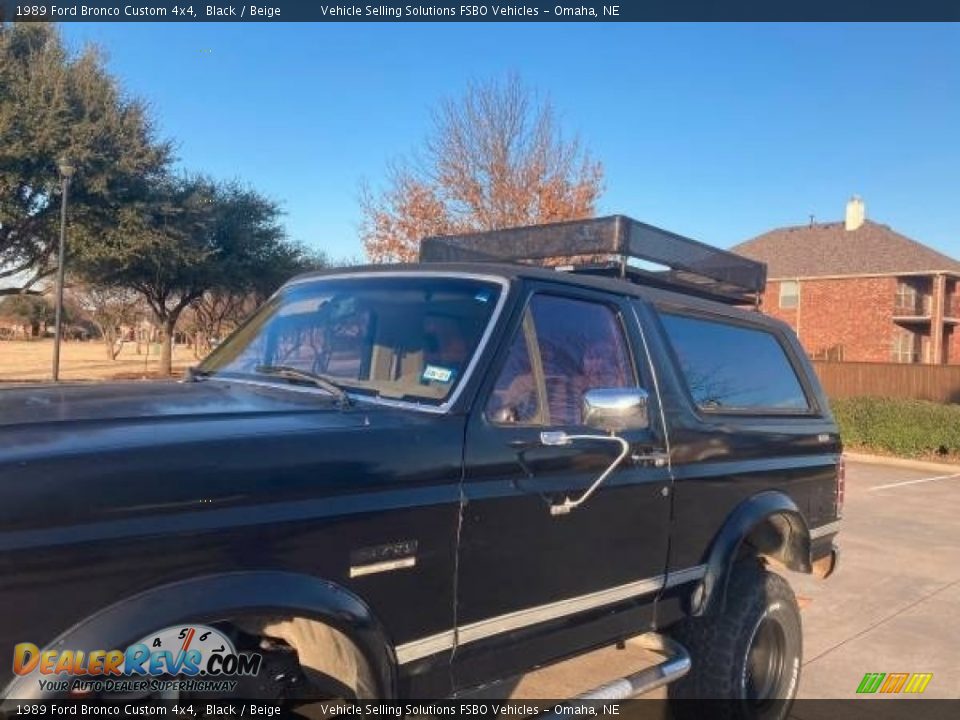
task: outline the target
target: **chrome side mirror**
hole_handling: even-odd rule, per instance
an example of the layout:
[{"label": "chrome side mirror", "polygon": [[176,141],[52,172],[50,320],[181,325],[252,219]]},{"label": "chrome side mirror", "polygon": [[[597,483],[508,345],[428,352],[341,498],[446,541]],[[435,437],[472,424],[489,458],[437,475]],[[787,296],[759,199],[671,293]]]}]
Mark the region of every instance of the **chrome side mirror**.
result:
[{"label": "chrome side mirror", "polygon": [[600,388],[587,391],[584,395],[582,403],[582,420],[584,425],[611,433],[626,430],[641,430],[650,428],[648,409],[649,395],[643,388]]}]

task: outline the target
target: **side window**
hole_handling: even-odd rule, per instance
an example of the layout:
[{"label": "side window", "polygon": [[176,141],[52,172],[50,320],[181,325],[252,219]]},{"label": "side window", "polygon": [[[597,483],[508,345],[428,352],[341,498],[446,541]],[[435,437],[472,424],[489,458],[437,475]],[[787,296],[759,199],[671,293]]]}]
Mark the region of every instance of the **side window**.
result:
[{"label": "side window", "polygon": [[533,335],[533,325],[529,310],[525,314],[522,325],[513,340],[504,366],[501,371],[487,405],[486,412],[487,418],[498,424],[541,424],[542,420],[541,406],[542,401],[535,377],[530,343]]},{"label": "side window", "polygon": [[688,388],[697,406],[708,411],[738,410],[778,412],[803,412],[809,409],[809,403],[794,369],[776,335],[764,330],[728,324],[723,322],[666,313],[661,313],[661,319],[678,360]]},{"label": "side window", "polygon": [[599,303],[537,294],[529,305],[521,333],[515,338],[507,361],[488,404],[487,415],[493,422],[557,425],[580,425],[583,394],[591,389],[636,386],[636,380],[626,340],[617,314],[609,307]]}]

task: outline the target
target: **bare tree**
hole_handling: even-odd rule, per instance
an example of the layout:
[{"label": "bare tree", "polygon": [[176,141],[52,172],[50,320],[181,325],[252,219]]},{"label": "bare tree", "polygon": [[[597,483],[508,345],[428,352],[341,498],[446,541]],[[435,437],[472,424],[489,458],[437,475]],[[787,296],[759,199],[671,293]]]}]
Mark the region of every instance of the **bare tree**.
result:
[{"label": "bare tree", "polygon": [[198,359],[209,352],[214,345],[235,329],[256,309],[263,299],[255,293],[243,293],[219,291],[206,293],[190,306],[191,315],[187,327],[194,334],[194,355]]},{"label": "bare tree", "polygon": [[111,360],[116,359],[122,349],[122,332],[124,327],[132,325],[142,313],[141,300],[136,292],[128,288],[97,285],[89,283],[75,283],[71,289],[71,294],[76,302],[98,329],[105,346],[106,353]]},{"label": "bare tree", "polygon": [[516,75],[503,81],[471,84],[462,99],[444,101],[434,113],[433,131],[414,161],[403,161],[390,168],[387,187],[378,193],[364,186],[361,196],[361,236],[367,256],[375,262],[415,260],[421,238],[433,234],[476,231],[589,217],[595,213],[595,203],[602,190],[603,166],[592,159],[576,137],[567,140],[559,128],[552,105],[525,86]]}]

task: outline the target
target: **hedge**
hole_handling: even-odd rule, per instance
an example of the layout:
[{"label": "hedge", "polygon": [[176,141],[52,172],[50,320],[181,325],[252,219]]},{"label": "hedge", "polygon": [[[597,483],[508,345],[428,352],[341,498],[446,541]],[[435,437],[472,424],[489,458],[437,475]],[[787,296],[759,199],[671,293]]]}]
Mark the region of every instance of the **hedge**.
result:
[{"label": "hedge", "polygon": [[949,405],[923,401],[866,397],[853,398],[836,398],[831,400],[831,406],[839,424],[842,438],[847,449],[854,450],[858,449],[907,457],[942,459],[960,461],[960,405]]}]

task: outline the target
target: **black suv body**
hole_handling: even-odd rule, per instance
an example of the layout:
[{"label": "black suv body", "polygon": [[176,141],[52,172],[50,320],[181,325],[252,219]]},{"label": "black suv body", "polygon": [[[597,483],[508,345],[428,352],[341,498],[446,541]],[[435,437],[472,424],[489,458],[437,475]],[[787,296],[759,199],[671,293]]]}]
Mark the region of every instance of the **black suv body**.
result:
[{"label": "black suv body", "polygon": [[[356,693],[384,697],[438,697],[462,692],[644,632],[676,632],[694,656],[687,694],[728,692],[696,676],[702,624],[722,622],[741,605],[737,567],[777,565],[801,572],[832,572],[840,507],[840,440],[826,400],[796,337],[787,326],[758,312],[622,279],[512,264],[473,262],[355,268],[295,278],[184,382],[25,387],[0,391],[0,651],[28,641],[42,648],[121,648],[164,627],[203,622],[244,637],[291,617],[331,630],[329,636],[279,633],[304,660],[325,637],[354,658],[340,682]],[[641,396],[638,419],[613,429],[589,424],[584,393],[612,388]],[[14,677],[9,664],[0,664],[0,684],[12,698],[43,696],[34,676]],[[767,695],[793,696],[800,664],[797,648]]]}]

